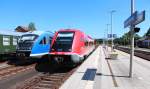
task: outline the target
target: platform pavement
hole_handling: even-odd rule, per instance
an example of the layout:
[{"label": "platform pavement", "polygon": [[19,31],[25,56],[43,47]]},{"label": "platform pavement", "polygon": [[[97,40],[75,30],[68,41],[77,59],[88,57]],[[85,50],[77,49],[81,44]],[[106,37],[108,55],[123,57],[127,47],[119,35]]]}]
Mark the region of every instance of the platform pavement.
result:
[{"label": "platform pavement", "polygon": [[[144,60],[142,58],[136,57],[134,58],[133,63],[133,74],[132,78],[129,78],[129,56],[130,58],[129,54],[116,50],[116,52],[118,55],[117,59],[114,60],[110,59],[105,59],[106,54],[111,52],[108,52],[100,46],[96,50],[81,66],[60,88],[61,89],[150,89],[150,61]],[[94,80],[83,80],[83,77],[86,73],[87,69],[97,69]]]},{"label": "platform pavement", "polygon": [[[132,78],[129,78],[129,63],[130,55],[121,51],[117,50],[115,50],[118,55],[117,59],[114,60],[101,58],[101,62],[101,66],[103,66],[100,71],[97,71],[97,75],[98,74],[102,73],[101,74],[100,76],[96,76],[95,78],[94,89],[150,89],[150,61],[148,61],[138,57],[134,57],[133,64],[133,73]],[[106,68],[109,68],[109,70],[112,70],[112,75],[111,73],[110,75],[111,71],[104,74],[104,72]],[[111,80],[107,78],[111,77]],[[105,63],[103,62],[102,61],[105,61]],[[110,69],[109,67],[110,64]],[[103,79],[106,78],[105,80]],[[100,69],[99,67],[98,69]],[[111,83],[112,81],[112,85]],[[109,52],[110,54],[110,51]],[[107,67],[104,67],[105,66]]]},{"label": "platform pavement", "polygon": [[83,77],[85,73],[88,69],[97,69],[97,67],[100,56],[99,53],[100,55],[100,47],[99,47],[87,58],[75,72],[60,88],[61,89],[93,89],[94,81],[93,79],[93,81],[89,80],[83,79]]}]

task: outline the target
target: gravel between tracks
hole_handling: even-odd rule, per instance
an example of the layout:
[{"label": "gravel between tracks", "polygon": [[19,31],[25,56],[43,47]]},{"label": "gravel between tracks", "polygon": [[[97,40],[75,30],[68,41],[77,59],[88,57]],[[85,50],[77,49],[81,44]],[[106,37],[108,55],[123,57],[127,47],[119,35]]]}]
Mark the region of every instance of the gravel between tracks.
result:
[{"label": "gravel between tracks", "polygon": [[56,70],[52,73],[46,73],[40,74],[29,79],[24,82],[21,83],[11,88],[14,89],[60,89],[58,88],[62,85],[60,84],[63,84],[66,79],[68,79],[77,68],[77,67],[75,68],[61,68],[60,70],[60,68]]}]

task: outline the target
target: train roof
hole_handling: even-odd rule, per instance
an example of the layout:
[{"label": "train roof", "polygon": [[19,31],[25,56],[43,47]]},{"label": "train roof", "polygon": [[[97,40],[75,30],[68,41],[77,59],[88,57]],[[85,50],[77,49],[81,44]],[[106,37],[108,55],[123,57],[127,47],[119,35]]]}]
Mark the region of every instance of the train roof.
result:
[{"label": "train roof", "polygon": [[53,35],[54,34],[50,31],[33,31],[31,32],[27,32],[24,34],[33,34],[40,35],[46,33],[51,34],[49,35]]},{"label": "train roof", "polygon": [[19,32],[17,32],[9,30],[0,30],[0,35],[9,35],[16,36],[20,36],[24,34],[25,33]]},{"label": "train roof", "polygon": [[88,35],[87,34],[88,41],[94,41],[94,39]]},{"label": "train roof", "polygon": [[[69,32],[67,31],[72,32],[83,32],[81,30],[75,29],[61,29],[57,31],[60,32]],[[91,38],[93,37],[90,37],[88,34],[87,36],[84,32],[84,35],[87,39],[87,41],[95,41]]]},{"label": "train roof", "polygon": [[58,33],[60,31],[66,32],[68,31],[75,32],[77,31],[82,32],[80,30],[76,29],[60,29],[59,31],[58,29]]}]

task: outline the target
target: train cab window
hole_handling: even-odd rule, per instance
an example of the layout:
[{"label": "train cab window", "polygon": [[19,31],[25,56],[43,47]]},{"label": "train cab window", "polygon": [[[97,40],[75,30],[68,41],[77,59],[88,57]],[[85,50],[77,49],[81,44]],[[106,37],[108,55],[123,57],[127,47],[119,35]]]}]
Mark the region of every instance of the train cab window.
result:
[{"label": "train cab window", "polygon": [[64,51],[66,52],[71,50],[72,49],[72,45],[74,34],[74,32],[59,32],[57,36],[56,40],[52,48],[57,51],[61,51],[59,52]]},{"label": "train cab window", "polygon": [[35,41],[39,36],[35,34],[24,34],[26,35],[22,35],[19,40],[20,41]]},{"label": "train cab window", "polygon": [[48,43],[46,39],[46,37],[44,37],[40,42],[40,44],[47,44]]}]

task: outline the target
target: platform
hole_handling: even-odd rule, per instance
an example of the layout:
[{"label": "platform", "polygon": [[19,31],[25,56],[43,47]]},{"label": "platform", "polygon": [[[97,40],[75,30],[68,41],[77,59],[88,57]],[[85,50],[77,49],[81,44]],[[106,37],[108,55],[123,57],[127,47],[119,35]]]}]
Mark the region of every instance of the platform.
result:
[{"label": "platform", "polygon": [[150,87],[150,61],[144,60],[138,57],[135,57],[133,61],[133,75],[131,79],[129,76],[129,54],[116,50],[116,52],[118,55],[117,59],[105,59],[105,57],[107,54],[108,53],[103,47],[99,46],[85,61],[77,70],[60,88],[61,89],[149,89]]}]

